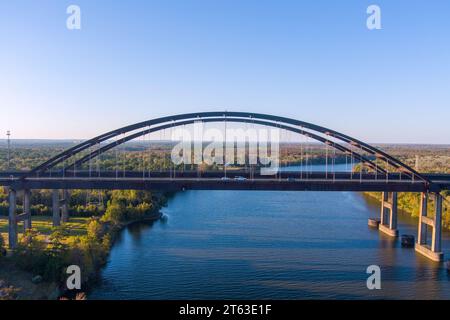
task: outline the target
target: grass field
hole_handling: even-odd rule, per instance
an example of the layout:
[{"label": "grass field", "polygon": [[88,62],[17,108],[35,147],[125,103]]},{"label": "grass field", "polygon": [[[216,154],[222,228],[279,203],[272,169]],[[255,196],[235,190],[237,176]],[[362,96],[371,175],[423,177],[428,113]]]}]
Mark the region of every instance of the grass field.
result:
[{"label": "grass field", "polygon": [[[65,225],[69,234],[67,236],[77,236],[86,235],[86,226],[89,218],[83,217],[72,217]],[[32,216],[32,227],[44,236],[50,235],[52,231],[52,217],[48,216]],[[8,217],[4,216],[0,216],[0,233],[3,237],[6,244],[8,243]],[[19,237],[23,230],[23,223],[19,223],[18,229],[19,231]]]}]

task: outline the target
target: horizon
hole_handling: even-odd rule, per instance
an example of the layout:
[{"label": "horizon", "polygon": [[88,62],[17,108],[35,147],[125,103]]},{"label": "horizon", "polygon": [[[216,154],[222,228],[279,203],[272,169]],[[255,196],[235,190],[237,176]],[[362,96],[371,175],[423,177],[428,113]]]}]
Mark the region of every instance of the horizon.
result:
[{"label": "horizon", "polygon": [[[36,138],[20,138],[18,139],[10,139],[12,148],[13,146],[13,142],[20,142],[24,143],[29,142],[37,142],[35,143],[44,142],[56,142],[73,143],[84,142],[90,139],[80,139],[62,138],[58,139]],[[371,142],[367,142],[372,145],[376,145],[380,146],[384,145],[389,146],[427,146],[446,147],[450,147],[450,143],[408,143],[386,142]],[[161,140],[157,139],[148,140],[144,141],[135,139],[135,140],[125,142],[124,145],[133,143],[144,144],[150,142],[178,142],[182,140],[173,140],[165,139]],[[323,145],[323,143],[314,141],[307,142],[289,141],[280,141],[280,143],[297,144],[314,144]],[[0,145],[2,148],[7,145],[7,139],[0,139]],[[102,144],[113,142],[113,140],[107,140],[101,143]],[[193,143],[198,140],[192,140]],[[203,142],[209,142],[204,140],[203,140]]]},{"label": "horizon", "polygon": [[302,120],[331,128],[366,141],[383,141],[387,143],[448,144],[450,133],[449,119],[450,84],[449,43],[448,39],[450,3],[446,1],[376,1],[381,10],[381,30],[369,30],[366,25],[368,7],[373,1],[349,1],[339,3],[322,0],[307,3],[289,0],[282,3],[253,1],[241,2],[195,0],[191,3],[155,1],[150,2],[131,1],[126,3],[78,0],[74,2],[81,8],[81,30],[69,30],[66,26],[68,1],[25,1],[0,3],[0,36],[6,49],[0,52],[0,106],[5,114],[0,119],[0,136],[10,130],[16,138],[64,139],[73,136],[78,140],[87,139],[130,123],[173,114],[228,109],[273,114]]}]

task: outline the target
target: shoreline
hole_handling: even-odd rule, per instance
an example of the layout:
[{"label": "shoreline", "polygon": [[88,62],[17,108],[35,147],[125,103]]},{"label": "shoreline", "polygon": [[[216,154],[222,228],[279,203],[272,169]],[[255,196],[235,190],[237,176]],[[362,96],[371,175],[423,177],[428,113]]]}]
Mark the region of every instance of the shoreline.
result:
[{"label": "shoreline", "polygon": [[[10,251],[6,257],[0,257],[0,300],[4,299],[23,300],[48,300],[73,299],[77,293],[83,292],[84,293],[89,292],[99,279],[100,273],[106,262],[95,267],[95,274],[88,275],[88,280],[82,283],[82,290],[64,290],[65,283],[42,281],[36,284],[32,280],[34,276],[31,272],[25,271],[16,266],[14,262],[10,257]],[[152,213],[141,218],[123,222],[114,226],[108,228],[105,234],[111,237],[111,244],[105,257],[108,257],[116,239],[118,234],[127,227],[133,224],[143,222],[154,222],[159,220],[163,215],[159,208]]]},{"label": "shoreline", "polygon": [[[65,298],[72,299],[76,296],[77,293],[82,293],[87,294],[99,283],[101,276],[100,274],[102,270],[108,262],[107,258],[109,257],[112,248],[116,240],[119,233],[129,226],[137,223],[148,222],[155,222],[159,220],[163,215],[159,208],[152,213],[141,218],[123,222],[110,228],[105,234],[111,236],[111,244],[106,255],[105,262],[95,267],[95,273],[88,276],[88,280],[82,283],[82,290],[61,290],[59,295],[56,300]],[[60,288],[64,284],[59,284]]]}]

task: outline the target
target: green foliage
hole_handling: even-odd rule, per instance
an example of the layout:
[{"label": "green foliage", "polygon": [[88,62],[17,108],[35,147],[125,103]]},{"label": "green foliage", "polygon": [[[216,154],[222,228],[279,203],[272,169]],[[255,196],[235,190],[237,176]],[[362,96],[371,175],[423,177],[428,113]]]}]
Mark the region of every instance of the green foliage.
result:
[{"label": "green foliage", "polygon": [[5,254],[6,256],[6,253],[5,242],[1,233],[0,234],[0,260],[2,259]]},{"label": "green foliage", "polygon": [[109,221],[116,224],[121,222],[124,218],[124,215],[125,207],[120,205],[120,203],[114,202],[108,202],[108,206],[106,211],[103,217],[102,216],[102,221]]},{"label": "green foliage", "polygon": [[93,240],[97,240],[101,238],[103,233],[103,227],[101,223],[98,218],[92,217],[88,223],[87,226],[87,236],[88,238]]},{"label": "green foliage", "polygon": [[91,217],[86,225],[86,235],[68,237],[68,230],[63,226],[54,228],[46,241],[42,241],[43,236],[35,230],[26,231],[13,255],[17,266],[34,274],[41,275],[46,281],[62,281],[65,276],[65,268],[72,264],[78,265],[83,271],[83,281],[87,281],[91,276],[95,275],[100,266],[105,264],[112,241],[111,227],[119,225],[127,221],[141,219],[158,207],[160,201],[149,192],[139,191],[111,191],[104,196],[108,199],[106,211],[102,217]]},{"label": "green foliage", "polygon": [[42,275],[45,279],[52,280],[60,280],[64,273],[64,269],[67,265],[66,259],[68,247],[63,241],[67,235],[67,231],[62,227],[56,227],[49,237],[49,243],[45,252],[47,258],[47,262],[43,271]]},{"label": "green foliage", "polygon": [[154,200],[149,192],[135,191],[136,190],[126,191],[115,190],[117,191],[112,191],[111,198],[108,202],[107,209],[101,221],[108,221],[114,224],[118,224],[127,221],[142,219],[153,211],[155,207],[153,204]]},{"label": "green foliage", "polygon": [[63,241],[66,234],[64,229],[62,228],[55,228],[51,235],[49,237],[49,243],[47,244],[39,239],[39,235],[37,231],[33,229],[26,231],[16,250],[14,252],[13,258],[17,266],[36,275],[40,275],[46,280],[58,280],[62,278],[64,266],[66,265],[65,258],[67,251],[67,246]]},{"label": "green foliage", "polygon": [[45,243],[38,239],[39,233],[34,229],[30,229],[25,232],[22,238],[14,252],[13,258],[15,262],[18,267],[30,272],[34,274],[41,274],[45,267],[47,261],[45,253]]},{"label": "green foliage", "polygon": [[108,252],[111,242],[110,235],[102,237],[100,231],[103,227],[98,219],[92,219],[88,225],[88,235],[84,236],[75,237],[70,241],[66,243],[67,232],[64,227],[55,227],[48,238],[48,244],[38,238],[43,237],[34,230],[28,230],[22,238],[13,254],[13,258],[16,265],[22,269],[31,272],[35,275],[40,275],[47,281],[62,281],[65,277],[65,270],[68,265],[77,264],[82,270],[86,280],[97,271],[99,266],[105,263]]},{"label": "green foliage", "polygon": [[403,211],[408,212],[410,215],[414,217],[418,217],[420,213],[420,194],[416,193],[399,193],[398,200],[398,208]]}]

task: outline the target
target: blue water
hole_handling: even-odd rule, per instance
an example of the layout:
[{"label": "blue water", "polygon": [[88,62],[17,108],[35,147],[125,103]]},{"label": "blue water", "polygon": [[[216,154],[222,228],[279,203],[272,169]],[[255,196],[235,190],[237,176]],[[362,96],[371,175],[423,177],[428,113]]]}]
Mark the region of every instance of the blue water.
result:
[{"label": "blue water", "polygon": [[[399,242],[383,235],[367,226],[367,218],[379,216],[378,205],[365,198],[361,194],[345,192],[264,192],[242,191],[189,191],[176,194],[162,210],[167,219],[153,223],[140,223],[130,226],[122,232],[112,249],[108,263],[102,272],[102,281],[89,295],[90,299],[351,299],[393,298],[450,299],[450,277],[446,272],[443,265],[432,262],[416,254],[414,249],[401,248]],[[366,286],[366,268],[370,265],[380,265],[382,290],[368,290]],[[401,215],[399,219],[400,234],[417,234],[417,220]],[[450,258],[450,236],[444,233],[443,247]]]},{"label": "blue water", "polygon": [[347,164],[343,163],[339,164],[325,164],[305,165],[307,164],[298,165],[280,166],[280,171],[290,171],[307,172],[312,171],[321,172],[325,172],[327,171],[331,173],[334,172],[350,172],[352,168],[351,164],[349,161]]}]

